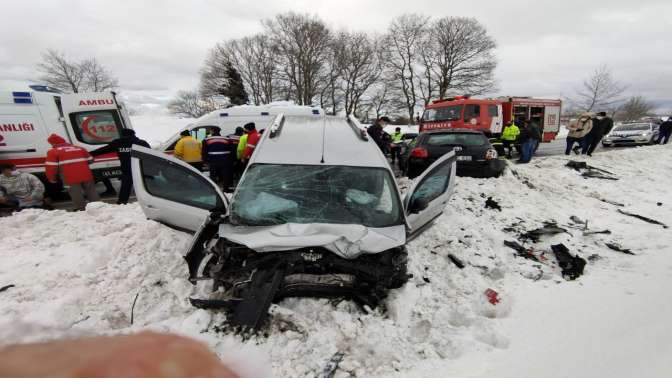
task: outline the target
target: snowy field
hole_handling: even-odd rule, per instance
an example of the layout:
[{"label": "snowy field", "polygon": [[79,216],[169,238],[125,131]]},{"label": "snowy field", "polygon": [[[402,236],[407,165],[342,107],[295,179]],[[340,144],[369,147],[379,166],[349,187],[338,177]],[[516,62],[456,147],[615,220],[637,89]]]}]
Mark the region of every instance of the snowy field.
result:
[{"label": "snowy field", "polygon": [[[317,377],[337,351],[344,354],[335,377],[672,377],[672,301],[672,253],[670,229],[618,213],[618,209],[646,216],[672,226],[672,147],[657,146],[606,152],[587,162],[617,174],[619,181],[583,177],[565,166],[566,156],[540,158],[525,166],[514,165],[499,180],[459,178],[452,201],[436,225],[408,245],[412,278],[406,286],[392,292],[386,304],[388,312],[362,313],[353,303],[291,298],[273,306],[270,328],[261,335],[246,340],[218,330],[224,316],[190,307],[187,299],[194,289],[187,281],[187,268],[181,256],[191,237],[146,219],[137,205],[117,206],[95,203],[82,213],[30,210],[0,220],[0,286],[16,285],[0,293],[0,343],[13,343],[83,335],[124,333],[148,329],[181,333],[205,341],[224,361],[243,366],[249,377]],[[522,232],[540,227],[544,221],[555,221],[568,232],[542,238],[538,243],[527,243],[541,263],[517,256],[502,241],[516,239]],[[584,275],[574,281],[564,281],[549,246],[563,242],[571,251],[588,260]],[[588,231],[611,230],[611,234],[585,235],[572,216],[588,221]],[[629,255],[606,248],[607,241],[621,244],[635,254]],[[492,306],[486,299],[486,288],[499,292],[500,302]],[[502,212],[483,207],[488,196],[501,204]],[[467,266],[461,270],[448,259],[448,253],[457,256]],[[137,293],[137,300],[131,325],[131,305]]]}]

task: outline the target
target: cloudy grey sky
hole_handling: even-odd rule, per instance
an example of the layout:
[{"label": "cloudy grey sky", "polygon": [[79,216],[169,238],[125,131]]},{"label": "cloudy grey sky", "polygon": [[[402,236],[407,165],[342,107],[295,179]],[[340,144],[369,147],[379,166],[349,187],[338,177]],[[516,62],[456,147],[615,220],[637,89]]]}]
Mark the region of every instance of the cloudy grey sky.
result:
[{"label": "cloudy grey sky", "polygon": [[161,103],[180,89],[191,89],[197,86],[199,69],[209,48],[217,41],[244,36],[262,30],[260,20],[288,11],[317,14],[334,28],[383,33],[392,18],[406,12],[419,12],[433,17],[454,16],[473,16],[482,22],[497,42],[499,94],[546,96],[571,96],[586,76],[600,64],[609,64],[616,78],[629,86],[628,94],[645,96],[656,102],[662,111],[672,110],[672,0],[510,0],[506,1],[376,0],[344,0],[334,1],[302,0],[210,0],[144,0],[86,0],[47,0],[13,1],[1,0],[0,5],[0,89],[24,89],[28,83],[37,81],[36,63],[42,50],[51,48],[63,51],[72,58],[96,57],[119,77],[122,92],[133,103]]}]

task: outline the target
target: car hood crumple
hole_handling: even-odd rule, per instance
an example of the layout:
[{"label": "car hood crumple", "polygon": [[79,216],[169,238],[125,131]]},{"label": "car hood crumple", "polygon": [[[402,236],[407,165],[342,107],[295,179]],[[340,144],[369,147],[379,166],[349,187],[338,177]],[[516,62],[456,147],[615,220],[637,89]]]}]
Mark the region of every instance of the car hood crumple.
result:
[{"label": "car hood crumple", "polygon": [[309,224],[287,223],[282,225],[264,226],[234,226],[230,224],[221,224],[219,228],[219,236],[236,243],[241,244],[257,252],[264,252],[285,251],[308,247],[322,247],[346,259],[353,259],[362,254],[382,252],[389,249],[404,245],[406,241],[406,230],[404,225],[399,225],[381,228],[370,228],[362,225],[314,223]]}]

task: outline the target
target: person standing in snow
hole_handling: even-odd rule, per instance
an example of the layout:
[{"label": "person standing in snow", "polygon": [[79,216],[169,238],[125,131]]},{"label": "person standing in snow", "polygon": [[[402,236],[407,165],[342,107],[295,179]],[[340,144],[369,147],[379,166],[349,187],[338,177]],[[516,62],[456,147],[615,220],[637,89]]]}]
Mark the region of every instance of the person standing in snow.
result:
[{"label": "person standing in snow", "polygon": [[90,202],[100,201],[100,197],[96,191],[93,175],[88,165],[93,161],[92,156],[83,148],[67,143],[63,138],[56,134],[51,134],[46,141],[53,146],[47,153],[45,165],[45,174],[48,181],[52,183],[57,183],[59,174],[63,182],[68,188],[68,192],[72,200],[76,210],[85,210],[84,193]]},{"label": "person standing in snow", "polygon": [[525,121],[522,126],[519,139],[521,144],[521,156],[517,163],[525,164],[530,162],[534,153],[535,146],[537,145],[538,136],[537,135],[538,131],[532,123]]},{"label": "person standing in snow", "polygon": [[189,130],[184,130],[180,133],[181,137],[175,147],[175,157],[189,164],[201,172],[203,167],[202,156],[202,147],[200,142],[196,139],[192,137]]},{"label": "person standing in snow", "polygon": [[669,140],[672,133],[672,115],[667,118],[667,120],[660,124],[659,129],[659,134],[658,138],[656,142],[658,144],[667,144]]},{"label": "person standing in snow", "polygon": [[578,143],[578,147],[575,147],[574,152],[578,154],[579,152],[576,148],[587,151],[586,141],[586,135],[592,130],[592,114],[586,113],[581,115],[578,119],[570,121],[568,128],[569,132],[566,139],[566,143],[565,155],[569,155],[572,148],[575,143]]},{"label": "person standing in snow", "polygon": [[97,156],[109,153],[116,152],[120,162],[121,174],[121,187],[119,193],[117,204],[127,204],[129,199],[133,183],[131,165],[131,151],[133,145],[138,145],[143,147],[150,148],[150,145],[145,141],[136,137],[133,129],[122,129],[120,138],[114,140],[107,145],[90,152],[92,156]]},{"label": "person standing in snow", "polygon": [[610,132],[613,127],[613,120],[607,116],[606,112],[598,112],[596,118],[593,118],[593,126],[591,130],[586,137],[587,139],[587,147],[586,152],[588,156],[592,156],[592,154],[599,144],[604,136]]},{"label": "person standing in snow", "polygon": [[210,173],[210,178],[216,183],[221,184],[225,191],[229,191],[233,180],[233,170],[236,150],[236,146],[231,142],[230,138],[221,136],[219,129],[213,129],[210,137],[203,141],[203,148],[202,155],[204,160],[208,165]]},{"label": "person standing in snow", "polygon": [[43,205],[43,199],[45,188],[41,181],[35,176],[29,173],[17,171],[13,164],[0,164],[0,185],[4,190],[0,199],[0,204],[14,206],[19,208],[40,207]]},{"label": "person standing in snow", "polygon": [[512,151],[517,140],[520,134],[520,130],[516,124],[512,121],[506,124],[501,136],[503,147],[508,150],[507,158],[512,158]]},{"label": "person standing in snow", "polygon": [[251,122],[244,125],[244,129],[247,135],[245,148],[243,152],[241,160],[242,160],[244,164],[247,164],[253,153],[262,135],[256,130],[256,126],[254,122]]},{"label": "person standing in snow", "polygon": [[367,130],[368,135],[372,138],[375,143],[377,144],[381,151],[385,152],[386,149],[384,145],[384,138],[383,134],[385,133],[383,129],[386,125],[390,123],[390,118],[384,116],[377,119]]},{"label": "person standing in snow", "polygon": [[401,131],[401,127],[396,127],[394,132],[391,136],[391,149],[390,147],[392,165],[396,160],[400,162],[401,160],[401,145],[400,145],[403,140],[404,135]]}]

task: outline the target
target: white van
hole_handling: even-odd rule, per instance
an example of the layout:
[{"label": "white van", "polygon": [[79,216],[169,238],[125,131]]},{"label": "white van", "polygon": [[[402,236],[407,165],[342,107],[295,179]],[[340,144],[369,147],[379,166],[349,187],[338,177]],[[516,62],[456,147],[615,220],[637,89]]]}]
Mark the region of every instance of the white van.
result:
[{"label": "white van", "polygon": [[[48,136],[54,132],[73,144],[91,151],[119,137],[122,128],[133,128],[124,107],[117,100],[114,92],[64,94],[48,91],[13,91],[0,93],[0,163],[11,163],[23,171],[43,176],[47,151],[51,148],[47,140]],[[116,177],[120,176],[119,161],[115,153],[97,156],[91,167],[96,179]]]},{"label": "white van", "polygon": [[234,133],[237,127],[242,127],[245,123],[254,122],[258,131],[267,128],[273,121],[277,115],[282,114],[289,116],[305,116],[318,117],[324,115],[324,111],[318,107],[282,104],[274,104],[255,106],[242,105],[218,110],[209,113],[199,118],[194,122],[189,124],[158,147],[157,150],[172,154],[174,151],[175,146],[180,137],[180,131],[189,130],[192,136],[202,142],[212,129],[220,129],[221,135],[225,136]]}]

